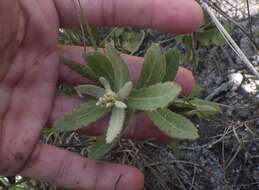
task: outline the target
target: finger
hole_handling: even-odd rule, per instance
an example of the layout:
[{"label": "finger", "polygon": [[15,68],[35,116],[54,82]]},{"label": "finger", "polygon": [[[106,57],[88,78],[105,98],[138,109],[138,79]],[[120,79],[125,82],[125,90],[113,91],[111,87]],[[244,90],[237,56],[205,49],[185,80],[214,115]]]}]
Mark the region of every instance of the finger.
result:
[{"label": "finger", "polygon": [[[120,190],[141,190],[143,187],[143,174],[135,168],[129,166],[125,166],[103,162],[90,160],[82,157],[74,153],[64,150],[48,145],[37,145],[34,151],[23,170],[19,173],[23,176],[26,176],[38,180],[46,181],[59,186],[71,189],[90,190],[109,190],[113,189],[117,181],[118,183],[115,189]],[[120,180],[117,179],[121,176]]]},{"label": "finger", "polygon": [[23,32],[24,28],[23,27],[24,22],[18,2],[15,0],[1,0],[0,3],[0,81],[4,78],[10,66],[10,59],[12,58],[21,42],[23,37]]},{"label": "finger", "polygon": [[[140,0],[97,0],[93,1],[87,0],[81,0],[83,11],[91,26],[121,26],[144,27],[148,27],[161,30],[161,31],[178,33],[195,31],[202,21],[203,14],[199,5],[193,0]],[[80,25],[79,16],[80,12],[75,7],[77,1],[65,0],[54,0],[60,19],[61,25],[64,27],[77,27]]]},{"label": "finger", "polygon": [[[140,113],[135,116],[131,120],[128,127],[125,131],[123,135],[124,138],[129,138],[133,139],[140,140],[148,139],[163,143],[170,143],[171,139],[158,129],[150,120],[144,113]],[[65,96],[61,95],[57,95],[51,116],[49,119],[50,124],[62,116],[66,113],[71,111],[79,106],[82,101],[79,99],[72,97]],[[86,134],[94,136],[99,136],[103,134],[108,124],[109,118],[109,116],[105,116],[97,121],[82,129],[79,131]]]},{"label": "finger", "polygon": [[[184,68],[180,67],[175,80],[177,83],[181,85],[182,89],[182,95],[187,95],[191,92],[192,88],[194,85],[194,79],[192,73],[188,70]],[[60,70],[60,75],[59,77],[61,82],[63,83],[75,85],[87,83],[90,81],[86,79],[78,75],[78,74],[71,70],[66,66],[62,64],[61,63]],[[59,51],[60,56],[63,57],[73,60],[85,65],[82,55],[84,52],[84,48],[83,48],[79,46],[60,46]],[[132,56],[126,55],[122,55],[122,57],[126,62],[128,65],[131,77],[133,81],[136,81],[139,77],[143,61],[144,61],[143,58]],[[88,48],[87,51],[91,51],[91,48]]]}]

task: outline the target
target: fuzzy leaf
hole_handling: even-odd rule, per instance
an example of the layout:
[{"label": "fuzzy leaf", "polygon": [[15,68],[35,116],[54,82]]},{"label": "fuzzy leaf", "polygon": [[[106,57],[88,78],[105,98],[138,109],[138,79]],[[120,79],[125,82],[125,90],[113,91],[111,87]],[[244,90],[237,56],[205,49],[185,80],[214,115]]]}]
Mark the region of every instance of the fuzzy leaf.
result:
[{"label": "fuzzy leaf", "polygon": [[124,102],[120,101],[115,101],[115,106],[118,108],[123,108],[123,109],[127,108],[127,106]]},{"label": "fuzzy leaf", "polygon": [[96,101],[91,101],[84,103],[78,108],[71,112],[66,114],[55,122],[53,126],[59,128],[63,131],[70,131],[78,129],[82,127],[82,126],[86,126],[93,122],[97,120],[108,113],[111,110],[103,107],[97,106],[96,105]]},{"label": "fuzzy leaf", "polygon": [[117,52],[116,49],[109,45],[108,45],[106,49],[106,52],[109,59],[112,65],[113,70],[114,74],[114,84],[113,89],[116,93],[117,92],[123,87],[125,83],[129,81],[130,77],[129,75],[129,71],[127,66],[120,56]]},{"label": "fuzzy leaf", "polygon": [[98,78],[92,69],[86,65],[81,64],[76,62],[72,60],[70,60],[66,58],[62,58],[63,63],[67,66],[72,70],[76,72],[82,76],[88,79],[90,79],[96,81],[98,80]]},{"label": "fuzzy leaf", "polygon": [[112,65],[110,61],[106,56],[99,52],[90,52],[92,53],[84,54],[83,56],[87,64],[96,74],[98,78],[102,77],[106,79],[112,84],[114,83],[114,74]]},{"label": "fuzzy leaf", "polygon": [[182,113],[187,116],[196,116],[202,119],[207,119],[221,112],[221,110],[219,106],[216,103],[200,99],[196,98],[189,100],[177,99],[173,102],[172,107],[173,105],[173,109],[177,109],[178,110]]},{"label": "fuzzy leaf", "polygon": [[123,128],[124,120],[125,122],[125,109],[115,107],[114,109],[113,107],[112,113],[109,124],[107,131],[106,138],[106,142],[109,144],[113,142],[115,138],[119,135]]},{"label": "fuzzy leaf", "polygon": [[174,49],[169,49],[171,50],[167,51],[165,55],[166,59],[166,74],[164,78],[164,81],[173,81],[175,79],[177,72],[179,68],[180,60],[180,56],[179,49],[178,51],[175,47]]},{"label": "fuzzy leaf", "polygon": [[124,100],[128,97],[131,92],[133,88],[133,83],[130,81],[128,82],[121,88],[117,94],[119,100]]},{"label": "fuzzy leaf", "polygon": [[152,85],[160,82],[163,80],[166,73],[166,61],[165,56],[162,51],[162,50],[158,44],[154,44],[148,50],[145,56],[145,60],[143,65],[142,68],[139,80],[138,79],[137,87],[138,89]]},{"label": "fuzzy leaf", "polygon": [[180,139],[185,139],[194,140],[198,138],[199,137],[197,129],[195,127],[191,121],[184,117],[171,111],[168,109],[163,109],[154,111],[151,112],[147,112],[147,113],[149,117],[159,129],[169,136],[173,138]]},{"label": "fuzzy leaf", "polygon": [[[98,137],[96,142],[92,148],[91,147],[90,151],[88,155],[88,158],[93,159],[102,159],[104,156],[106,154],[118,143],[119,139],[120,138],[116,138],[112,143],[108,144],[106,142],[105,136],[101,136],[103,137]],[[133,115],[134,115],[134,110],[127,109],[126,116],[123,128],[123,130],[127,127],[128,123]]]},{"label": "fuzzy leaf", "polygon": [[87,95],[97,98],[99,98],[103,96],[105,92],[106,91],[102,88],[94,85],[80,85],[74,88],[76,89],[76,90],[79,95],[79,96],[83,97],[81,96]]},{"label": "fuzzy leaf", "polygon": [[109,81],[102,77],[100,77],[99,80],[101,84],[102,84],[105,89],[105,92],[111,91],[111,86]]},{"label": "fuzzy leaf", "polygon": [[207,101],[206,100],[196,99],[198,98],[191,100],[190,99],[189,104],[190,104],[194,106],[194,109],[190,111],[184,113],[188,116],[197,116],[202,119],[210,118],[211,117],[219,113],[221,110],[220,108],[216,103]]},{"label": "fuzzy leaf", "polygon": [[123,49],[127,51],[128,53],[133,54],[138,51],[144,40],[145,36],[145,32],[143,30],[139,31],[137,31],[133,29],[125,29],[121,34],[119,37],[120,39],[120,43]]},{"label": "fuzzy leaf", "polygon": [[150,86],[146,88],[135,90],[133,90],[128,99],[127,106],[127,107],[131,109],[142,110],[147,110],[149,111],[154,110],[159,108],[163,108],[169,105],[169,103],[173,101],[179,95],[181,90],[180,86],[175,83],[171,82],[168,82],[164,83],[160,83]]},{"label": "fuzzy leaf", "polygon": [[97,137],[95,144],[91,148],[88,154],[88,158],[94,160],[99,160],[103,158],[105,154],[106,154],[116,145],[117,141],[112,142],[114,143],[108,144],[106,142],[105,136],[100,136],[102,137]]}]

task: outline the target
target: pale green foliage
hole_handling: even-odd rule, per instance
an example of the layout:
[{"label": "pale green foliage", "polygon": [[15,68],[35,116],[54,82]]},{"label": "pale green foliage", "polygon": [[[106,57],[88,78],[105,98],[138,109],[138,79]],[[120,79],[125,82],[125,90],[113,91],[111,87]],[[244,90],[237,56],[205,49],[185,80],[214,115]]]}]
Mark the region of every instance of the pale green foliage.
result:
[{"label": "pale green foliage", "polygon": [[202,119],[203,118],[209,118],[213,116],[221,111],[220,107],[215,103],[199,99],[193,99],[188,102],[194,106],[194,109],[185,113],[186,115],[191,116],[197,116]]},{"label": "pale green foliage", "polygon": [[119,135],[122,130],[125,117],[125,109],[115,107],[112,111],[111,117],[107,131],[106,138],[106,142],[108,143],[112,143],[115,138]]},{"label": "pale green foliage", "polygon": [[145,33],[144,30],[136,31],[136,29],[126,28],[116,28],[113,32],[113,37],[112,42],[116,45],[114,46],[118,47],[126,52],[126,53],[133,54],[138,51],[143,42],[145,37]]},{"label": "pale green foliage", "polygon": [[127,106],[124,102],[120,101],[115,101],[115,105],[114,103],[115,107],[119,108],[123,108],[123,109],[127,108]]},{"label": "pale green foliage", "polygon": [[116,49],[108,45],[106,49],[106,51],[107,55],[111,62],[112,66],[115,76],[114,87],[114,91],[117,92],[123,87],[125,83],[127,83],[130,79],[128,68],[126,64],[124,62],[120,56],[117,52]]},{"label": "pale green foliage", "polygon": [[128,82],[121,88],[117,94],[119,100],[125,100],[130,94],[133,88],[133,83],[130,81]]},{"label": "pale green foliage", "polygon": [[80,85],[76,87],[75,88],[79,96],[82,97],[87,95],[97,98],[99,98],[104,95],[105,91],[104,89],[98,86],[92,85]]},{"label": "pale green foliage", "polygon": [[208,119],[210,118],[221,111],[220,107],[215,103],[204,100],[199,99],[197,98],[193,98],[195,99],[186,100],[178,99],[174,101],[172,106],[175,107],[180,108],[184,110],[183,114],[189,116],[196,116],[200,118],[201,119]]},{"label": "pale green foliage", "polygon": [[72,70],[76,72],[82,76],[86,78],[94,80],[98,79],[98,78],[95,73],[91,70],[91,68],[86,65],[83,65],[72,60],[70,60],[66,58],[62,58],[63,63],[67,66]]},{"label": "pale green foliage", "polygon": [[164,81],[173,81],[175,78],[179,67],[180,61],[180,56],[179,49],[178,51],[175,47],[174,49],[171,49],[167,51],[165,55],[166,59],[166,74],[164,78]]},{"label": "pale green foliage", "polygon": [[141,88],[149,86],[160,82],[164,79],[166,72],[166,59],[164,54],[161,49],[159,45],[155,44],[148,50],[145,56],[145,60],[143,65],[139,80],[138,79],[137,87],[138,89]]},{"label": "pale green foliage", "polygon": [[136,90],[133,90],[128,99],[128,100],[127,104],[129,108],[134,109],[146,111],[144,110],[154,110],[159,108],[163,108],[169,105],[169,103],[173,101],[176,97],[178,97],[181,91],[181,90],[180,86],[175,83],[171,82],[167,82],[165,83],[160,83],[150,86],[149,87]]},{"label": "pale green foliage", "polygon": [[81,106],[70,113],[65,114],[62,118],[58,119],[54,124],[54,127],[58,127],[59,128],[63,131],[69,131],[78,129],[84,126],[86,126],[100,118],[108,113],[111,110],[98,106],[96,106],[96,101],[88,101],[88,102],[81,104]]},{"label": "pale green foliage", "polygon": [[98,78],[100,78],[102,77],[108,80],[113,86],[114,82],[114,74],[112,64],[108,58],[106,56],[99,52],[90,52],[92,53],[84,54],[83,56],[87,64],[94,72]]},{"label": "pale green foliage", "polygon": [[110,91],[111,91],[111,87],[110,82],[103,77],[100,77],[99,80],[101,84],[102,84],[105,89],[105,91],[106,93]]},{"label": "pale green foliage", "polygon": [[[190,116],[207,117],[215,114],[220,111],[214,104],[192,98],[200,93],[200,88],[194,88],[193,93],[185,99],[179,98],[181,87],[177,84],[171,81],[175,78],[179,66],[180,58],[178,50],[172,49],[165,53],[162,50],[159,45],[155,44],[147,51],[139,80],[135,87],[129,78],[129,71],[127,66],[113,47],[107,45],[106,54],[95,52],[84,55],[87,64],[86,66],[87,70],[84,75],[90,74],[96,78],[98,78],[100,83],[104,88],[93,85],[82,85],[75,87],[80,97],[90,96],[97,99],[96,101],[91,101],[84,103],[77,109],[66,115],[55,122],[54,126],[66,131],[73,130],[86,126],[111,112],[109,124],[105,135],[97,139],[96,143],[91,149],[88,156],[93,159],[98,159],[104,156],[117,143],[121,136],[121,134],[127,126],[130,119],[136,111],[145,111],[147,115],[160,130],[169,136],[175,139],[184,139],[193,140],[198,138],[198,132],[192,122],[183,116],[173,112],[167,108],[170,104],[174,108],[183,109],[182,114]],[[78,70],[78,64],[69,66]]]},{"label": "pale green foliage", "polygon": [[193,140],[199,138],[197,130],[191,121],[184,117],[171,111],[168,109],[162,109],[160,110],[153,111],[151,112],[147,112],[147,113],[149,117],[159,129],[165,133],[169,136],[173,138],[180,139],[188,139]]}]

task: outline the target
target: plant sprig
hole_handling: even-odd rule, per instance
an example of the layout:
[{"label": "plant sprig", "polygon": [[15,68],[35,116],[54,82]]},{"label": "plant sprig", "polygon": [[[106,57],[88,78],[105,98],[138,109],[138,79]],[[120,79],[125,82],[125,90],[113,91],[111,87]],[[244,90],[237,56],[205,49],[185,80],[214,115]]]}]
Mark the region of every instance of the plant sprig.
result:
[{"label": "plant sprig", "polygon": [[[159,129],[171,138],[183,140],[183,139],[194,140],[199,137],[198,131],[192,122],[183,115],[191,116],[196,115],[202,117],[211,116],[219,111],[218,105],[204,101],[195,100],[191,97],[187,100],[180,98],[181,87],[173,81],[176,75],[179,65],[179,52],[175,49],[167,51],[165,54],[158,44],[154,44],[148,49],[139,79],[135,85],[130,80],[128,67],[114,48],[110,46],[106,47],[105,53],[93,52],[82,55],[86,62],[85,66],[65,59],[65,64],[83,76],[96,81],[98,85],[80,85],[75,88],[80,97],[90,97],[91,100],[84,102],[81,106],[57,120],[54,124],[54,126],[64,131],[76,130],[84,126],[86,127],[104,116],[110,113],[110,120],[105,135],[98,137],[96,143],[92,148],[89,154],[89,158],[100,159],[117,143],[120,138],[122,133],[127,127],[131,117],[137,112],[144,112]],[[170,106],[180,108],[182,107],[186,110],[182,114],[176,113],[169,109]],[[210,115],[203,114],[210,110]]]}]

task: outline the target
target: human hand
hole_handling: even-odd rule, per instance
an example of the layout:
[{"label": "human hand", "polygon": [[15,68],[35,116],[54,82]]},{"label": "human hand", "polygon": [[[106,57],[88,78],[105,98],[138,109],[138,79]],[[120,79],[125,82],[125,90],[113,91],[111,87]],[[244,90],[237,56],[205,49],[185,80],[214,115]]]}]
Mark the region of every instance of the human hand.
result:
[{"label": "human hand", "polygon": [[[81,100],[70,97],[61,96],[55,91],[58,83],[77,84],[88,82],[59,62],[61,57],[65,57],[82,62],[81,58],[83,47],[67,46],[58,46],[58,31],[59,27],[68,28],[80,26],[73,0],[47,0],[43,1],[27,0],[0,0],[0,6],[0,131],[0,175],[8,176],[19,175],[31,177],[34,179],[46,181],[63,187],[75,189],[82,189],[111,190],[118,177],[123,174],[116,189],[131,190],[137,190],[143,188],[143,174],[133,167],[90,160],[73,153],[48,145],[38,144],[38,139],[43,128],[61,115],[79,105]],[[202,19],[202,13],[200,7],[193,0],[132,0],[97,0],[93,1],[81,0],[82,5],[89,21],[92,26],[123,26],[148,27],[174,33],[182,33],[194,31],[199,25]],[[140,114],[131,121],[129,128],[125,133],[125,137],[141,139],[146,138],[153,138],[159,141],[166,142],[170,140],[156,129],[144,114]],[[181,67],[175,80],[183,87],[183,94],[187,94],[192,88],[194,81],[190,72]],[[143,58],[123,56],[128,63],[133,80],[138,77]],[[100,134],[108,121],[104,118],[90,126],[84,132],[94,135]]]}]

